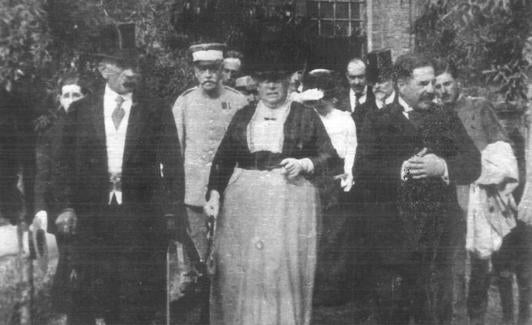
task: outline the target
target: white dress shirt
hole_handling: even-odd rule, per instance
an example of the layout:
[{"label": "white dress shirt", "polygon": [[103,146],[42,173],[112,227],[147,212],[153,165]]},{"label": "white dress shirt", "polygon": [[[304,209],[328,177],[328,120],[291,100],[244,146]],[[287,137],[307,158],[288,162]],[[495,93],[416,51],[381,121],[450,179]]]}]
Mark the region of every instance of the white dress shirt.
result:
[{"label": "white dress shirt", "polygon": [[[106,141],[106,146],[109,177],[121,177],[126,136],[128,124],[132,103],[132,93],[120,95],[114,91],[107,85],[104,94],[104,117]],[[117,97],[121,95],[124,100],[121,106],[125,113],[119,125],[118,129],[115,128],[112,117],[113,112],[117,106]],[[112,189],[109,194],[109,203],[111,202],[113,195],[114,195],[118,204],[122,204],[122,191],[117,189],[115,190]]]},{"label": "white dress shirt", "polygon": [[348,174],[352,173],[357,144],[356,128],[353,120],[348,112],[341,111],[337,109],[334,109],[326,115],[318,114],[324,125],[333,146],[336,150],[340,158],[344,159],[344,173]]},{"label": "white dress shirt", "polygon": [[[356,107],[356,98],[355,93],[352,88],[349,91],[349,96],[351,112],[353,113],[355,111]],[[368,87],[366,86],[365,85],[362,96],[359,98],[359,102],[360,104],[364,104],[366,102],[367,98],[367,91]]]}]

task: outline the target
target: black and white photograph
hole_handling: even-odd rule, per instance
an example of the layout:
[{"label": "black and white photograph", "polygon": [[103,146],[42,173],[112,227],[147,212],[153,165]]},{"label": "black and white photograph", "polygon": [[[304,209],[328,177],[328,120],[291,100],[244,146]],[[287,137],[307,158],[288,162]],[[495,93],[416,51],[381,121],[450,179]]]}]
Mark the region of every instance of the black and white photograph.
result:
[{"label": "black and white photograph", "polygon": [[532,325],[532,5],[531,0],[0,0],[0,325]]}]

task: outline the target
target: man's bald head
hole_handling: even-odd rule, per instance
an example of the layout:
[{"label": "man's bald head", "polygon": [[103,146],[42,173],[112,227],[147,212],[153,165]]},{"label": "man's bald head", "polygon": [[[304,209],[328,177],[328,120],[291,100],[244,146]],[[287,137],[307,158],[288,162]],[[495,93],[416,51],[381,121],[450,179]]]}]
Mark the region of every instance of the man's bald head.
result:
[{"label": "man's bald head", "polygon": [[366,75],[366,64],[362,60],[358,58],[354,58],[349,62],[347,66],[346,77],[350,87],[356,94],[362,94],[367,84]]}]

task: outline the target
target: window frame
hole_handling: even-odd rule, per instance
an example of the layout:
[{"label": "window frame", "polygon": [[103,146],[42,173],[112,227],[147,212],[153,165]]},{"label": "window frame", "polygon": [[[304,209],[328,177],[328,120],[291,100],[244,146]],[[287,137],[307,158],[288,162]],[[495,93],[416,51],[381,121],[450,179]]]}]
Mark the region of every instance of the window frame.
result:
[{"label": "window frame", "polygon": [[[357,28],[362,28],[365,21],[365,12],[366,0],[307,0],[306,2],[307,14],[311,21],[317,22],[318,26],[317,32],[320,37],[333,38],[343,37],[348,38],[353,36],[353,31]],[[337,3],[345,3],[348,7],[348,18],[337,18]],[[322,3],[328,3],[332,4],[333,14],[332,12],[332,17],[323,17],[321,9]],[[337,34],[337,30],[335,27],[338,22],[347,22],[347,33]],[[323,25],[324,21],[332,23],[332,33],[328,34],[324,34]],[[314,4],[317,16],[311,16],[310,9],[309,8]],[[358,7],[358,17],[353,15],[353,11],[354,7]]]}]

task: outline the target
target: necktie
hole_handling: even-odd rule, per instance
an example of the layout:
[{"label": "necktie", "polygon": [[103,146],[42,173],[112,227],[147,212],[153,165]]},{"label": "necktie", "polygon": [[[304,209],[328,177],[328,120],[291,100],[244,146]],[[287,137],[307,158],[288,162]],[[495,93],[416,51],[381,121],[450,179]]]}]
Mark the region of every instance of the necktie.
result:
[{"label": "necktie", "polygon": [[124,99],[122,96],[117,96],[115,100],[116,102],[116,106],[113,112],[112,113],[112,120],[116,130],[117,129],[118,129],[121,122],[125,114],[125,112],[122,106]]},{"label": "necktie", "polygon": [[355,94],[355,107],[354,107],[355,109],[359,107],[360,107],[361,103],[360,100],[362,96],[362,94],[356,93]]}]

